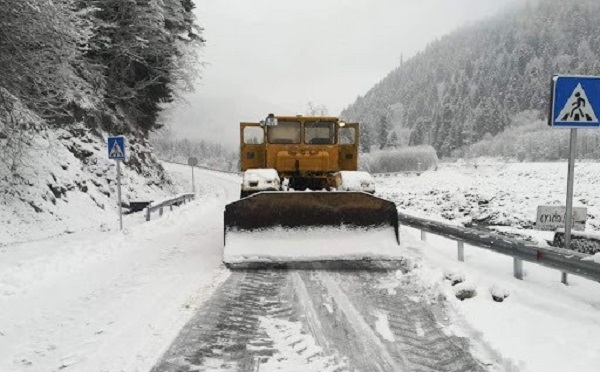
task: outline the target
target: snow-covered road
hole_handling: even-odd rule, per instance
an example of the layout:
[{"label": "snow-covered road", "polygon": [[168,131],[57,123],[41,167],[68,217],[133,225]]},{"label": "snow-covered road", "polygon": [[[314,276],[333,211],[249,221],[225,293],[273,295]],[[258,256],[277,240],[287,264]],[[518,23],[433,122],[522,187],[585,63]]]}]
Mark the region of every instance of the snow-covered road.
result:
[{"label": "snow-covered road", "polygon": [[[151,372],[198,371],[374,371],[485,371],[483,363],[472,356],[466,339],[452,335],[448,330],[443,300],[434,298],[411,280],[399,285],[403,271],[285,270],[250,270],[233,272],[230,277],[184,329],[163,360]],[[385,288],[389,282],[398,282],[397,286]]]},{"label": "snow-covered road", "polygon": [[[124,233],[73,234],[53,239],[3,247],[0,253],[0,371],[148,371],[195,311],[195,307],[215,289],[229,274],[221,265],[223,230],[221,215],[225,204],[239,195],[239,185],[234,177],[198,171],[196,177],[201,189],[197,200],[144,224],[139,216],[126,216]],[[169,170],[177,182],[186,183],[188,167],[170,166]],[[85,210],[80,217],[85,219]]]},{"label": "snow-covered road", "polygon": [[[145,222],[140,214],[125,217],[126,232],[77,233],[40,241],[0,247],[0,372],[57,371],[93,372],[202,371],[345,371],[445,371],[460,370],[479,371],[560,372],[568,370],[595,372],[600,361],[600,284],[573,277],[569,287],[560,284],[558,272],[527,264],[524,282],[511,277],[511,259],[467,245],[465,262],[456,261],[456,243],[432,236],[422,243],[416,230],[401,228],[402,269],[371,271],[320,270],[245,270],[230,272],[221,265],[223,238],[223,205],[238,198],[239,180],[236,176],[200,170],[196,174],[198,200]],[[180,191],[189,190],[189,166],[166,165]],[[474,297],[461,301],[454,296],[461,291],[473,292]],[[494,301],[493,296],[507,297],[501,303]]]}]

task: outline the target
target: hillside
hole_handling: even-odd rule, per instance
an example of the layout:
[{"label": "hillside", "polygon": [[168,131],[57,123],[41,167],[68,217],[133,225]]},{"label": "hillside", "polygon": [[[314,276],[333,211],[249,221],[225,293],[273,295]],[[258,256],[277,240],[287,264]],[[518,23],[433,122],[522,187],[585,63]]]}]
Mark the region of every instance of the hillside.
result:
[{"label": "hillside", "polygon": [[[190,88],[198,74],[197,50],[203,43],[200,27],[195,23],[192,0],[157,0],[135,1],[107,0],[56,0],[52,1],[8,0],[2,2],[0,14],[0,161],[0,245],[41,238],[85,228],[104,228],[117,218],[115,163],[107,160],[106,137],[110,135],[125,135],[128,143],[128,156],[123,167],[124,201],[165,197],[172,192],[171,182],[152,152],[148,142],[149,135],[164,126],[159,117],[165,103],[174,101],[180,92]],[[89,211],[87,219],[76,218],[75,210]]]},{"label": "hillside", "polygon": [[430,44],[425,50],[402,64],[342,112],[341,116],[348,120],[356,120],[366,124],[362,148],[368,151],[371,146],[383,147],[389,142],[433,145],[441,156],[449,156],[461,148],[498,134],[511,125],[520,113],[533,111],[536,120],[544,119],[547,111],[550,77],[555,74],[599,75],[600,69],[600,2],[593,0],[572,1],[552,0],[541,0],[505,12],[497,16],[458,30]]}]

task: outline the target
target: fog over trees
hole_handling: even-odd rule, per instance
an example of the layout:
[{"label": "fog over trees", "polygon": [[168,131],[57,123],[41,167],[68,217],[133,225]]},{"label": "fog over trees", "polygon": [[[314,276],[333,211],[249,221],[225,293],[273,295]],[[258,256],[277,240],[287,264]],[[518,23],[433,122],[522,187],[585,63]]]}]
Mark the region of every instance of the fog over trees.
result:
[{"label": "fog over trees", "polygon": [[[433,145],[440,156],[455,156],[486,155],[515,156],[521,159],[542,160],[555,158],[569,135],[564,131],[536,135],[526,134],[548,132],[542,122],[547,118],[551,75],[559,74],[600,75],[600,3],[596,0],[567,1],[559,0],[540,0],[458,30],[432,43],[422,52],[406,61],[343,111],[341,115],[345,120],[362,122],[365,138],[361,140],[363,150],[384,148],[392,133],[396,133],[400,143]],[[590,144],[580,151],[582,157],[598,158],[598,152]],[[504,132],[511,132],[514,126],[520,126],[522,137],[512,136]],[[523,117],[530,119],[523,124]],[[498,146],[489,147],[492,142]]]}]

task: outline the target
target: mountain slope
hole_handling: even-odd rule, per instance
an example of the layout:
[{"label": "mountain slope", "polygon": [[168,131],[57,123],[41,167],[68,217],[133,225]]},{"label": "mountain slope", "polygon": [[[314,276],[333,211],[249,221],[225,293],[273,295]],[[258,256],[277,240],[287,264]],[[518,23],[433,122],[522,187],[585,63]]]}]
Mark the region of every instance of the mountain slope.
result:
[{"label": "mountain slope", "polygon": [[404,63],[343,111],[341,116],[348,120],[355,120],[365,123],[369,128],[362,144],[364,149],[379,143],[380,122],[390,121],[400,135],[406,133],[411,144],[432,144],[440,155],[450,155],[454,150],[478,141],[488,134],[495,135],[508,126],[516,114],[528,110],[536,110],[540,118],[546,116],[550,78],[554,74],[600,75],[600,2],[593,0],[570,1],[552,0],[541,0],[535,4],[512,9],[498,16],[461,29],[431,44],[422,52]]}]

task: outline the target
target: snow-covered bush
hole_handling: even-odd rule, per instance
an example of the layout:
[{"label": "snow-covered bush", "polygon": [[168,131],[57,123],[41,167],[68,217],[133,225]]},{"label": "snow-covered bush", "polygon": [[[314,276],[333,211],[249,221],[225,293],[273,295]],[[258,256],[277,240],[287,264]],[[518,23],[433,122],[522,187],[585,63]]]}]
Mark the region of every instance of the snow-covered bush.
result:
[{"label": "snow-covered bush", "polygon": [[490,293],[492,297],[492,299],[496,302],[502,302],[507,298],[509,297],[510,293],[509,291],[503,288],[502,288],[495,285],[490,288]]},{"label": "snow-covered bush", "polygon": [[[520,113],[509,128],[495,136],[485,137],[480,141],[467,148],[456,150],[453,154],[455,158],[462,157],[476,158],[485,157],[498,157],[506,159],[515,159],[519,161],[533,162],[544,161],[556,161],[569,158],[569,131],[553,130],[548,128],[546,121],[528,117]],[[581,159],[600,159],[600,133],[592,131],[586,131],[584,136],[580,136],[577,141],[577,157]]]},{"label": "snow-covered bush", "polygon": [[360,168],[371,173],[387,173],[411,171],[423,171],[437,168],[438,158],[435,149],[430,146],[415,146],[396,149],[387,149],[370,153],[371,154],[363,154],[360,161]]},{"label": "snow-covered bush", "polygon": [[462,301],[475,297],[477,295],[477,291],[474,285],[467,283],[463,282],[464,283],[457,284],[454,288],[455,297]]}]

